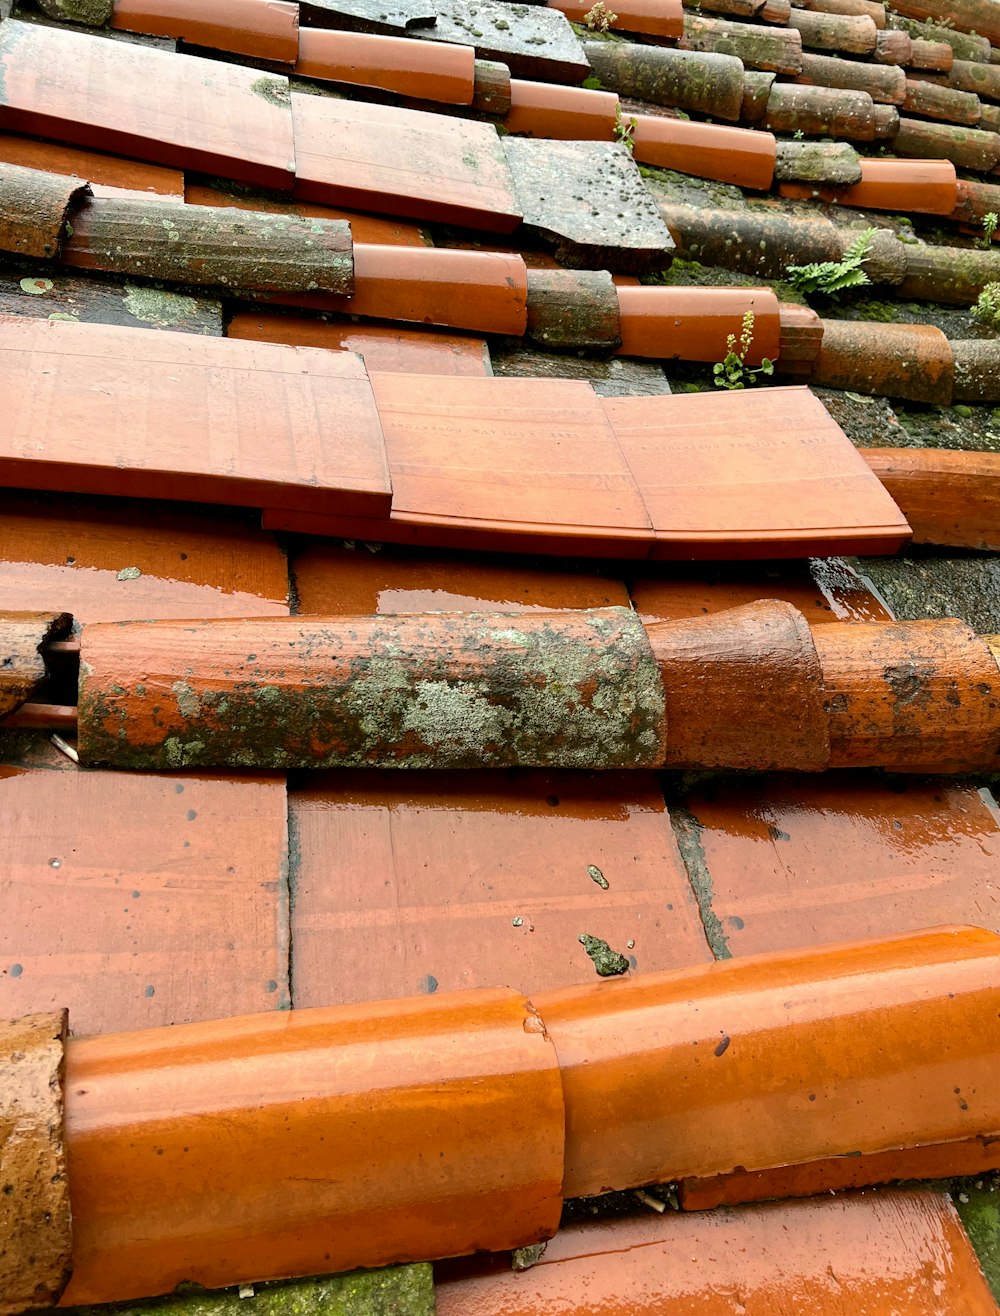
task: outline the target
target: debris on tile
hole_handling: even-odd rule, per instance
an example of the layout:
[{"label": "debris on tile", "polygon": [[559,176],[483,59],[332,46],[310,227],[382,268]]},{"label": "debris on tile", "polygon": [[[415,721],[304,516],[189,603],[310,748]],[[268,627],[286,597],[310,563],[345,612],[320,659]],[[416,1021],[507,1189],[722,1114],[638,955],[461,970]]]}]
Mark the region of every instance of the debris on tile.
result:
[{"label": "debris on tile", "polygon": [[623,975],[628,972],[630,967],[628,959],[618,952],[613,951],[606,941],[598,937],[584,933],[577,938],[593,963],[597,974],[602,977]]}]

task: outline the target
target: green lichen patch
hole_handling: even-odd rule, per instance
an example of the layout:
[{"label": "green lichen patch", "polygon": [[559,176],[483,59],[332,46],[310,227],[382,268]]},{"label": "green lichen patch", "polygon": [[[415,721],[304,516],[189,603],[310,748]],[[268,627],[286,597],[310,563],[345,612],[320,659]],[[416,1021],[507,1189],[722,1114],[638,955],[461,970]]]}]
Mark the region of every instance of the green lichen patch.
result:
[{"label": "green lichen patch", "polygon": [[628,959],[620,953],[613,950],[605,940],[584,932],[578,939],[593,963],[599,976],[617,976],[626,973],[630,967]]},{"label": "green lichen patch", "polygon": [[430,1264],[422,1263],[279,1284],[257,1285],[251,1296],[241,1297],[237,1290],[184,1292],[145,1303],[71,1309],[65,1316],[240,1316],[434,1316],[435,1304],[432,1270]]},{"label": "green lichen patch", "polygon": [[172,325],[195,316],[199,309],[198,303],[191,297],[150,287],[128,285],[125,290],[124,303],[126,310],[138,320],[157,325]]},{"label": "green lichen patch", "polygon": [[89,26],[105,26],[111,19],[113,8],[113,0],[38,0],[39,8],[49,17],[57,20],[77,23]]},{"label": "green lichen patch", "polygon": [[977,1179],[952,1184],[952,1197],[978,1258],[994,1297],[1000,1300],[1000,1178],[996,1174]]}]

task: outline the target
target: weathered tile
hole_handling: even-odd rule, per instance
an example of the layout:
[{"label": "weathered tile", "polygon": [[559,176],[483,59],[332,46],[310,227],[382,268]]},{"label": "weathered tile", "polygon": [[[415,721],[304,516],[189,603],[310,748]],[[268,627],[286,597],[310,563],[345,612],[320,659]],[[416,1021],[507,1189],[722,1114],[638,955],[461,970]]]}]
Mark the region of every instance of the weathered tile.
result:
[{"label": "weathered tile", "polygon": [[38,320],[70,321],[142,329],[153,328],[220,337],[223,331],[222,303],[214,298],[170,291],[150,285],[82,277],[51,268],[47,268],[43,277],[25,261],[13,270],[0,271],[0,317],[15,316]]},{"label": "weathered tile", "polygon": [[23,606],[17,610],[0,610],[0,720],[18,710],[22,704],[34,699],[46,681],[47,673],[43,647],[51,641],[65,639],[73,622],[68,612],[44,612],[27,610]]},{"label": "weathered tile", "polygon": [[0,771],[0,799],[7,822],[0,877],[5,894],[0,939],[0,1008],[8,1017],[68,1005],[71,1031],[77,1034],[125,1030],[269,1010],[287,1004],[287,904],[285,888],[286,804],[282,779],[133,775],[100,772]]},{"label": "weathered tile", "polygon": [[0,136],[0,160],[6,163],[58,173],[75,175],[89,181],[97,196],[111,189],[143,195],[156,195],[182,201],[184,197],[184,177],[182,171],[53,142],[40,141],[3,132]]},{"label": "weathered tile", "polygon": [[375,554],[361,547],[354,549],[331,545],[315,545],[302,549],[292,561],[301,613],[352,615],[462,610],[512,612],[628,606],[628,593],[620,580],[567,566],[549,568],[517,560],[407,550],[386,546]]},{"label": "weathered tile", "polygon": [[62,28],[27,24],[8,19],[0,27],[0,128],[109,151],[183,169],[200,169],[261,186],[290,188],[296,171],[287,80],[255,69],[171,53]]},{"label": "weathered tile", "polygon": [[230,511],[216,508],[210,513],[136,502],[34,495],[9,491],[0,492],[0,608],[59,608],[71,612],[78,622],[163,618],[285,615],[288,611],[287,563],[272,536],[252,528]]},{"label": "weathered tile", "polygon": [[369,370],[406,372],[410,373],[483,376],[491,374],[489,348],[484,338],[384,325],[360,324],[348,319],[335,320],[261,312],[250,312],[234,316],[227,328],[228,337],[349,351],[361,356]]},{"label": "weathered tile", "polygon": [[696,543],[699,556],[806,556],[851,552],[867,542],[880,551],[892,551],[909,537],[905,520],[849,440],[807,388],[785,388],[743,392],[679,394],[667,398],[607,399],[603,403],[647,506],[656,534],[655,557],[687,556]]},{"label": "weathered tile", "polygon": [[644,546],[651,538],[644,506],[597,397],[586,383],[574,381],[498,379],[468,380],[442,378],[425,381],[418,376],[376,374],[372,379],[393,477],[393,513],[415,525],[435,528],[459,545],[493,547],[497,538],[520,533],[562,539],[569,548],[573,540],[629,541]]},{"label": "weathered tile", "polygon": [[184,188],[184,198],[189,205],[224,206],[297,216],[301,218],[338,219],[350,221],[354,242],[381,245],[426,247],[431,245],[431,238],[426,230],[415,224],[302,201],[295,201],[276,195],[265,195],[236,188],[228,189],[222,186],[189,181]]},{"label": "weathered tile", "polygon": [[1000,929],[1000,813],[991,795],[966,785],[930,784],[889,785],[865,775],[842,779],[782,779],[728,787],[724,795],[698,794],[687,800],[703,862],[713,919],[730,954],[740,955],[900,933],[945,924],[965,924]]},{"label": "weathered tile", "polygon": [[1000,562],[995,555],[946,556],[928,555],[919,557],[901,556],[883,560],[871,558],[862,561],[861,566],[866,575],[885,598],[897,617],[908,620],[959,617],[981,634],[1000,634]]},{"label": "weathered tile", "polygon": [[521,218],[499,137],[492,125],[420,111],[295,93],[291,96],[296,148],[296,196],[302,199],[500,232],[512,232]]},{"label": "weathered tile", "polygon": [[180,39],[189,44],[233,53],[254,59],[291,65],[296,61],[298,49],[298,6],[285,0],[179,0],[115,0],[110,26],[115,29]]},{"label": "weathered tile", "polygon": [[294,880],[293,997],[296,1006],[399,996],[477,986],[509,985],[525,991],[595,980],[595,969],[579,940],[581,933],[602,937],[640,972],[704,962],[710,956],[656,780],[646,774],[612,775],[521,772],[505,774],[351,773],[314,778],[291,798],[300,864]]},{"label": "weathered tile", "polygon": [[502,145],[512,174],[514,191],[527,231],[554,243],[556,258],[565,266],[636,273],[668,266],[675,244],[625,144],[618,142],[564,142],[506,137]]},{"label": "weathered tile", "polygon": [[501,0],[435,0],[436,22],[431,26],[414,27],[410,35],[421,39],[474,45],[478,58],[504,63],[515,77],[545,81],[578,84],[592,72],[581,45],[563,12],[535,4],[520,6],[515,10]]},{"label": "weathered tile", "polygon": [[0,321],[0,389],[15,402],[0,440],[0,473],[22,487],[231,503],[254,506],[279,505],[320,512],[384,516],[389,510],[390,486],[379,422],[364,364],[350,354],[176,334],[8,318]]},{"label": "weathered tile", "polygon": [[206,286],[233,291],[303,292],[318,289],[337,294],[349,294],[353,287],[352,235],[348,223],[234,209],[195,207],[147,198],[92,197],[75,208],[60,257],[65,266],[179,283],[186,286]]},{"label": "weathered tile", "polygon": [[0,163],[0,250],[18,255],[43,259],[54,258],[59,251],[65,232],[66,218],[72,204],[85,198],[88,192],[85,179]]},{"label": "weathered tile", "polygon": [[436,20],[436,10],[433,0],[372,0],[300,0],[300,8],[304,20],[315,26],[341,28],[357,31],[379,33],[410,33],[420,27],[431,26]]},{"label": "weathered tile", "polygon": [[590,383],[597,394],[607,397],[619,396],[668,395],[672,390],[662,367],[656,363],[630,359],[581,358],[576,355],[548,353],[532,348],[507,343],[490,349],[494,374],[501,376],[584,379]]},{"label": "weathered tile", "polygon": [[566,1314],[628,1310],[634,1316],[656,1316],[668,1310],[680,1316],[765,1316],[783,1309],[823,1316],[881,1316],[890,1311],[900,1316],[992,1316],[997,1311],[968,1239],[947,1195],[923,1189],[817,1198],[809,1202],[779,1203],[706,1214],[675,1213],[570,1225],[549,1242],[538,1264],[522,1274],[503,1266],[468,1278],[440,1276],[436,1291],[438,1316],[538,1316],[554,1309]]}]

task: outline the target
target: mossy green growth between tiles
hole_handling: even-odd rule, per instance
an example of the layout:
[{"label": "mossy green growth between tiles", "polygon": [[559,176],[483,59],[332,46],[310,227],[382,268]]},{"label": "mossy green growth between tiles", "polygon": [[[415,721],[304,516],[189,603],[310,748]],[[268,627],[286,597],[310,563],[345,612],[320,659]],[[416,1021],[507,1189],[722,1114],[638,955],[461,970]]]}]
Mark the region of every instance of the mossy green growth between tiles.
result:
[{"label": "mossy green growth between tiles", "polygon": [[70,1309],[59,1316],[434,1316],[436,1309],[432,1268],[428,1262],[278,1284],[256,1285],[252,1296],[242,1297],[237,1290],[184,1292],[140,1303]]}]

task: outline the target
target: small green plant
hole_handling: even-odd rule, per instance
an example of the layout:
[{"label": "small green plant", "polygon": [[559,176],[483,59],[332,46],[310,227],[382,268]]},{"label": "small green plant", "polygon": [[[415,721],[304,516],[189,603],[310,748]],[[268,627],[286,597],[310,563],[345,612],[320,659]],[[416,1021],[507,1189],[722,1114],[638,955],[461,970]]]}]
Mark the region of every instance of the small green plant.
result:
[{"label": "small green plant", "polygon": [[793,134],[794,140],[803,140],[805,136],[804,131],[800,128],[796,128]]},{"label": "small green plant", "polygon": [[621,113],[620,104],[616,104],[616,111],[614,132],[616,140],[622,143],[630,153],[634,152],[634,143],[633,136],[636,125],[636,118],[625,120]]},{"label": "small green plant", "polygon": [[991,282],[984,286],[972,311],[974,317],[989,327],[995,329],[1000,329],[1000,282]]},{"label": "small green plant", "polygon": [[984,249],[990,249],[993,237],[996,232],[1000,218],[996,212],[988,212],[983,216],[982,223],[983,232],[981,237],[978,241],[980,246]]},{"label": "small green plant", "polygon": [[743,317],[737,351],[737,339],[735,334],[728,334],[726,343],[727,353],[722,362],[713,365],[714,382],[716,386],[732,390],[741,390],[755,382],[757,375],[772,375],[774,370],[773,362],[767,358],[762,359],[760,367],[753,369],[746,366],[745,362],[753,342],[755,317],[753,310],[748,310]]},{"label": "small green plant", "polygon": [[604,0],[596,0],[584,17],[584,21],[587,27],[593,31],[606,32],[618,20],[618,15],[612,12]]},{"label": "small green plant", "polygon": [[861,233],[839,262],[823,262],[800,266],[788,266],[787,273],[790,281],[797,290],[804,293],[819,292],[835,298],[844,289],[870,284],[870,279],[861,267],[868,257],[870,245],[876,230],[870,227]]}]

